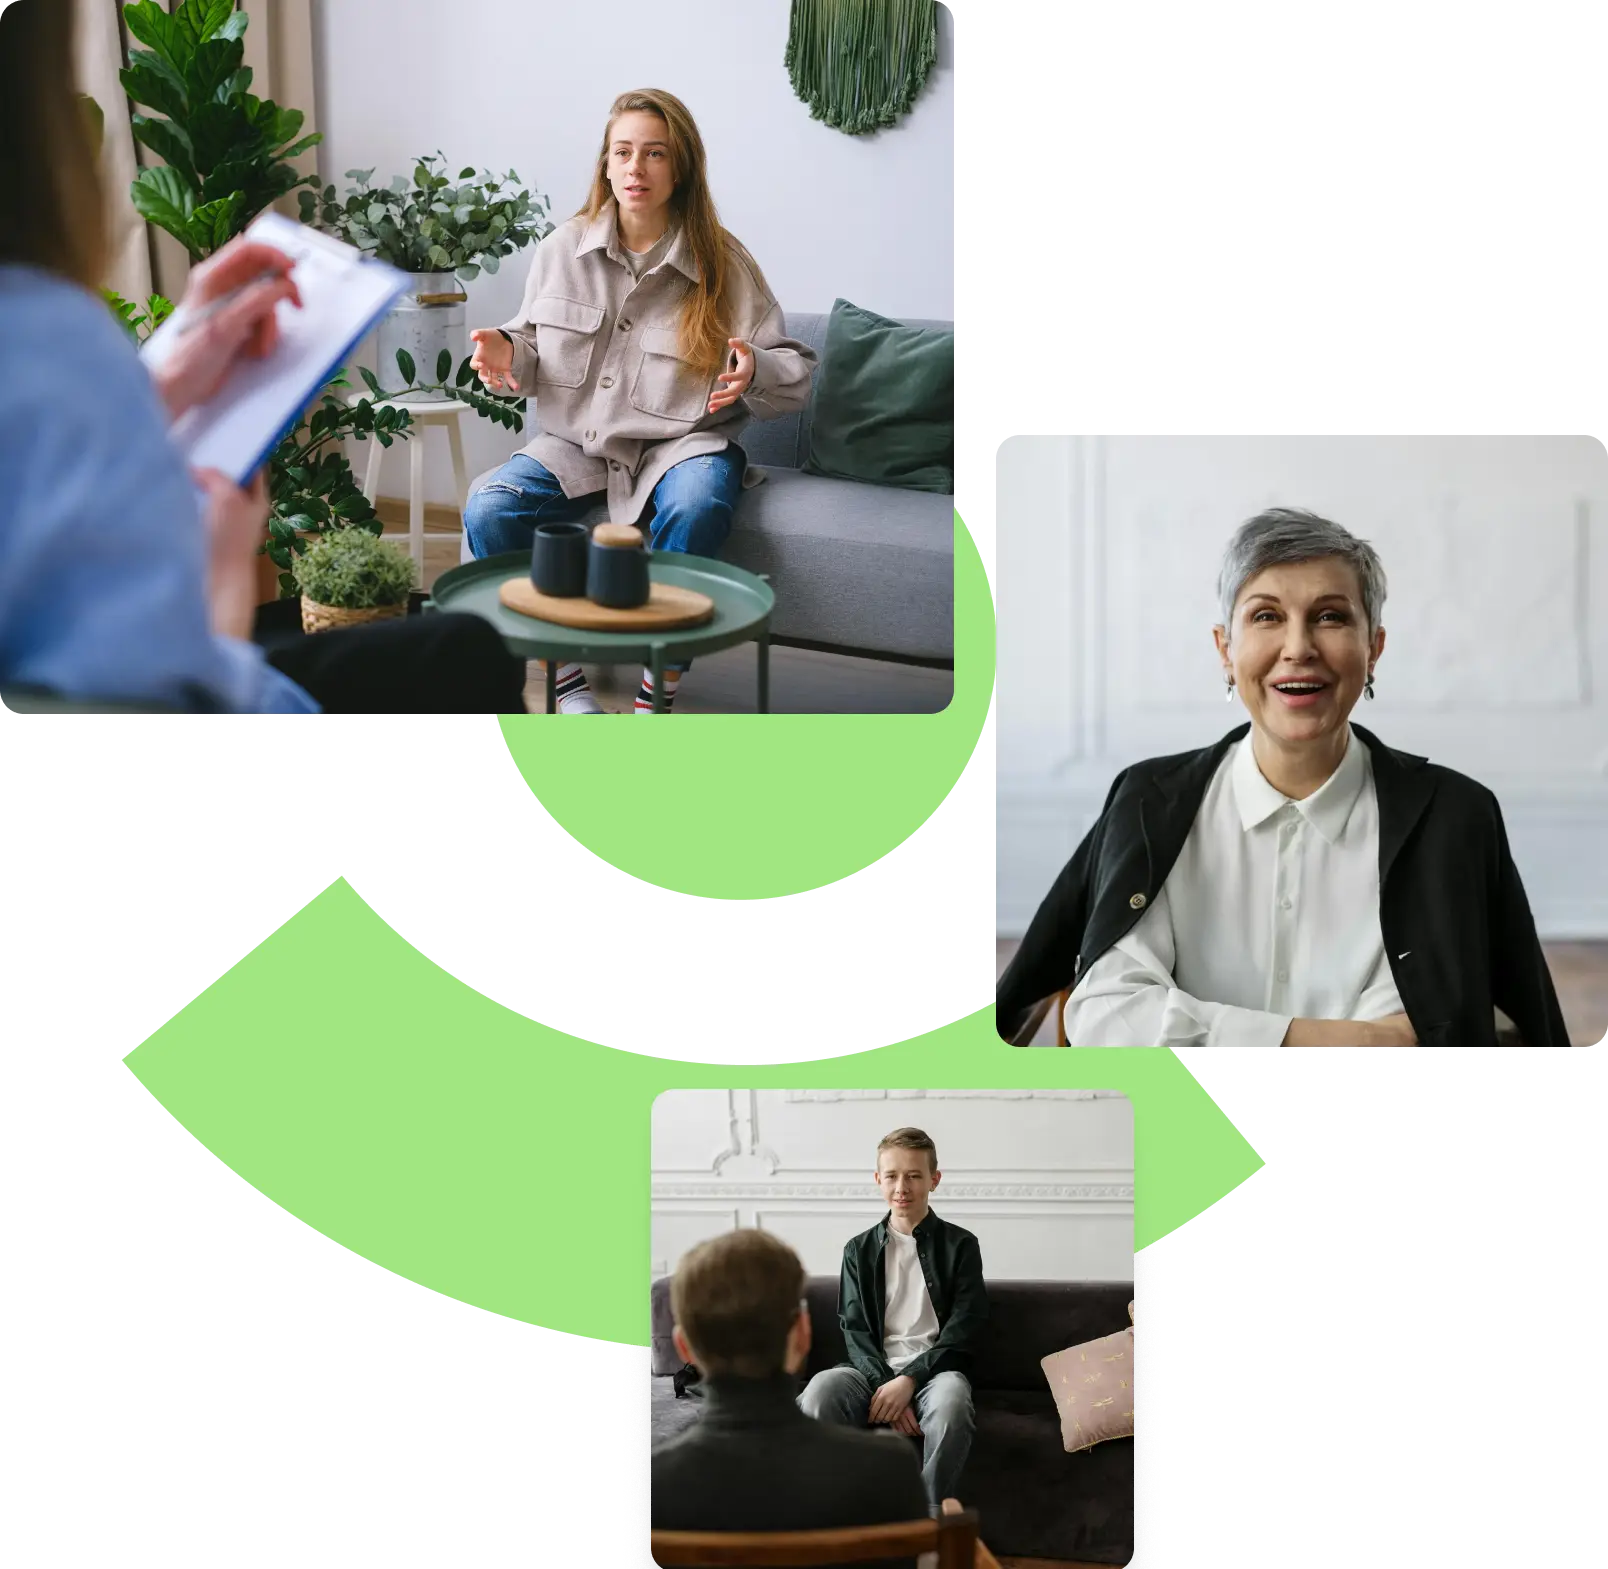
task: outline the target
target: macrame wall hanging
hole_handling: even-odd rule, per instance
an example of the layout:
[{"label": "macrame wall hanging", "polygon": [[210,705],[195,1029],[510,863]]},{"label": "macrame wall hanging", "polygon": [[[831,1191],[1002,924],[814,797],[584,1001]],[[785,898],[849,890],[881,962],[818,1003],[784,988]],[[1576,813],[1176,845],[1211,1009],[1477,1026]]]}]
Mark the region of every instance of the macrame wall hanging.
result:
[{"label": "macrame wall hanging", "polygon": [[809,106],[811,116],[852,135],[862,135],[893,124],[906,114],[924,85],[936,55],[936,0],[792,0],[789,38],[784,62],[796,95]]}]

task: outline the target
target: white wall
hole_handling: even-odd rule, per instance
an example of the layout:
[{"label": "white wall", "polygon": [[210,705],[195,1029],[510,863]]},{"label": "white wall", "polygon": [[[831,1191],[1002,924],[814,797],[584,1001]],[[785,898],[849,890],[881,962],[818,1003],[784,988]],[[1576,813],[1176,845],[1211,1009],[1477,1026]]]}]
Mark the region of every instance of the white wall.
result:
[{"label": "white wall", "polygon": [[989,1279],[1132,1280],[1133,1143],[1131,1106],[1122,1095],[1076,1090],[668,1091],[654,1103],[652,1122],[652,1269],[655,1277],[671,1272],[693,1244],[735,1227],[762,1226],[790,1243],[811,1274],[836,1275],[845,1241],[887,1213],[873,1178],[878,1140],[898,1126],[921,1126],[936,1142],[942,1176],[932,1207],[978,1235]]},{"label": "white wall", "polygon": [[[606,5],[533,4],[523,0],[316,0],[320,173],[345,192],[344,170],[375,168],[378,183],[410,170],[415,156],[440,148],[454,167],[514,168],[549,200],[555,222],[572,215],[585,197],[609,105],[620,92],[642,86],[664,87],[688,103],[706,143],[712,188],[724,223],[752,249],[784,309],[824,313],[839,295],[883,315],[953,317],[953,56],[950,14],[940,6],[938,57],[922,94],[899,125],[867,137],[851,137],[810,118],[782,67],[790,16],[788,0],[616,0]],[[500,323],[517,312],[529,252],[469,284],[469,326]],[[518,449],[513,437],[478,419],[465,422],[471,477]],[[437,432],[430,448],[431,499],[448,500],[447,465]],[[404,463],[392,456],[381,487],[385,494],[405,494]]]},{"label": "white wall", "polygon": [[1206,745],[1245,718],[1241,704],[1227,705],[1211,636],[1220,553],[1238,523],[1271,504],[1311,507],[1376,544],[1390,583],[1375,702],[1361,704],[1355,717],[1388,743],[1472,775],[1499,795],[1511,843],[1543,937],[1608,937],[1608,671],[1608,453],[1585,437],[1027,437],[1004,443],[998,461],[998,922],[1002,935],[1020,935],[1054,876],[1096,816],[1114,774],[1134,760]]}]

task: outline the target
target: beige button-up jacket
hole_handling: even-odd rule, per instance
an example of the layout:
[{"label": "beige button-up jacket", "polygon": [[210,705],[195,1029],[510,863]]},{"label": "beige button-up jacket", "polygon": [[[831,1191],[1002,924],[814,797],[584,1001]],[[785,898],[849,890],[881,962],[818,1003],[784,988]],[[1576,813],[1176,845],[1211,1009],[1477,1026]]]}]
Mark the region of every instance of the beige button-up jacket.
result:
[{"label": "beige button-up jacket", "polygon": [[[684,232],[676,233],[663,260],[636,279],[620,250],[612,200],[590,223],[581,215],[560,225],[536,248],[519,317],[503,325],[513,341],[512,373],[521,391],[534,396],[541,432],[522,450],[551,471],[571,498],[606,489],[611,521],[637,523],[660,479],[676,462],[723,450],[751,416],[776,417],[802,408],[809,397],[815,354],[807,345],[786,336],[782,310],[747,264],[734,255],[733,316],[727,333],[752,345],[756,372],[744,398],[712,415],[707,402],[718,381],[701,375],[678,356],[680,307],[700,274]],[[762,476],[750,468],[743,483],[757,484]]]}]

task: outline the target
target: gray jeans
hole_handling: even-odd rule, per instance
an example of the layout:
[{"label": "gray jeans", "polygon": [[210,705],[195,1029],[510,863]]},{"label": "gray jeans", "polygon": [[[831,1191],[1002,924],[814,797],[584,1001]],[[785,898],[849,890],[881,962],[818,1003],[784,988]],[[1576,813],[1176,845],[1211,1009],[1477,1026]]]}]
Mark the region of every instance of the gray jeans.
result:
[{"label": "gray jeans", "polygon": [[[923,1479],[931,1506],[936,1511],[944,1497],[955,1496],[958,1481],[972,1442],[974,1421],[971,1387],[965,1375],[950,1370],[935,1374],[915,1392],[912,1403],[923,1435]],[[799,1407],[814,1419],[855,1427],[867,1427],[869,1408],[876,1386],[851,1365],[843,1364],[816,1374],[798,1398]]]}]

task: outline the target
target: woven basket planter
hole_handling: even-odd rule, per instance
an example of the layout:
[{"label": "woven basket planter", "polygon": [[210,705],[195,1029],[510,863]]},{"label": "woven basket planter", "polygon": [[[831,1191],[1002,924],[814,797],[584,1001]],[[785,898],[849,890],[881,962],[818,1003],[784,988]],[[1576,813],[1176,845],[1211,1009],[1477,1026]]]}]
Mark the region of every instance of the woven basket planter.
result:
[{"label": "woven basket planter", "polygon": [[406,602],[391,605],[353,609],[324,605],[303,595],[301,599],[301,614],[303,629],[308,633],[331,631],[366,623],[405,616],[408,608]]}]

